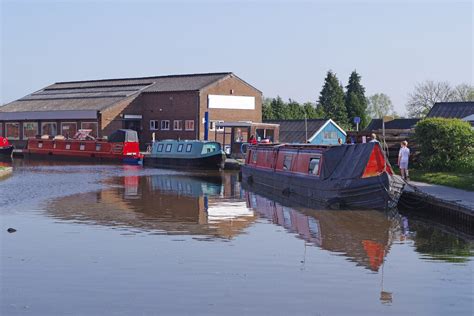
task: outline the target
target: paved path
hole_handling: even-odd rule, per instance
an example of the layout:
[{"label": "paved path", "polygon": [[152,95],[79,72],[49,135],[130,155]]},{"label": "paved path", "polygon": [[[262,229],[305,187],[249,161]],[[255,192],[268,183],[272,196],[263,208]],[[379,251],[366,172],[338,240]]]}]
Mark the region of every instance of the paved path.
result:
[{"label": "paved path", "polygon": [[[455,203],[469,209],[474,213],[474,192],[449,187],[440,185],[424,183],[423,182],[409,181],[409,184],[414,185],[419,190],[423,193],[427,194],[435,198],[448,202]],[[406,191],[415,191],[410,186],[406,186]]]}]

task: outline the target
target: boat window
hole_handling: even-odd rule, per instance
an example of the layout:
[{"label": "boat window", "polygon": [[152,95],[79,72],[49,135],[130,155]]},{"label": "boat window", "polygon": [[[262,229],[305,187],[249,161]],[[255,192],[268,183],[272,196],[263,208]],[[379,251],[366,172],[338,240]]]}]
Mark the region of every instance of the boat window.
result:
[{"label": "boat window", "polygon": [[163,144],[159,144],[157,148],[158,153],[159,152],[162,152],[163,148]]},{"label": "boat window", "polygon": [[217,150],[217,147],[215,143],[207,143],[209,144],[204,144],[201,154],[204,154],[214,152]]},{"label": "boat window", "polygon": [[316,158],[311,158],[310,161],[308,171],[308,173],[318,175],[319,173],[320,156]]},{"label": "boat window", "polygon": [[96,151],[100,151],[101,149],[101,144],[96,144]]},{"label": "boat window", "polygon": [[70,150],[71,146],[70,142],[69,144],[68,142],[65,147],[67,149],[65,150]]},{"label": "boat window", "polygon": [[179,144],[177,148],[178,153],[179,152],[182,152],[183,148],[183,144]]},{"label": "boat window", "polygon": [[186,152],[191,152],[192,146],[192,144],[187,144],[186,148]]},{"label": "boat window", "polygon": [[79,149],[82,151],[85,150],[85,144],[84,143],[80,143]]},{"label": "boat window", "polygon": [[170,152],[172,148],[172,144],[167,144],[165,150],[166,152]]},{"label": "boat window", "polygon": [[285,156],[284,159],[283,166],[283,170],[291,170],[292,156],[288,155],[289,156]]}]

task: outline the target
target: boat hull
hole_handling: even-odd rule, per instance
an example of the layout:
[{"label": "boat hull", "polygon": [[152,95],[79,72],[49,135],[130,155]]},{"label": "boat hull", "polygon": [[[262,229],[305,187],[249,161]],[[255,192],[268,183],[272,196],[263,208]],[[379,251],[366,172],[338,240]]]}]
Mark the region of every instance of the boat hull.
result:
[{"label": "boat hull", "polygon": [[23,153],[23,157],[26,159],[30,159],[54,161],[88,162],[115,163],[120,163],[136,165],[143,163],[141,158],[129,157],[106,156],[96,155],[93,153],[73,153],[63,154],[55,152],[41,153],[37,153],[24,150]]},{"label": "boat hull", "polygon": [[315,179],[315,177],[287,172],[281,172],[269,170],[264,170],[245,165],[242,168],[242,179],[246,189],[263,191],[273,195],[281,195],[287,200],[308,206],[314,203],[332,208],[371,209],[384,209],[396,206],[399,197],[403,188],[402,182],[398,177],[389,175],[385,172],[377,176],[365,178],[339,180],[325,180]]},{"label": "boat hull", "polygon": [[218,170],[224,168],[225,158],[225,154],[221,153],[204,157],[194,158],[160,158],[148,156],[145,156],[144,161],[144,166],[159,168],[178,168],[201,169]]},{"label": "boat hull", "polygon": [[14,146],[13,145],[9,145],[11,146],[0,147],[0,158],[3,157],[3,158],[8,157],[6,158],[11,158],[14,148]]}]

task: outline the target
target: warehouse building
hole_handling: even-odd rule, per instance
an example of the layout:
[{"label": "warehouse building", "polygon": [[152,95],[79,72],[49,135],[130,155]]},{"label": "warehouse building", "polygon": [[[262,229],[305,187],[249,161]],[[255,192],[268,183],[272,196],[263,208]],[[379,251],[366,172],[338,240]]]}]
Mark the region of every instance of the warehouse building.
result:
[{"label": "warehouse building", "polygon": [[0,136],[5,136],[19,147],[24,146],[28,138],[46,134],[52,136],[60,134],[71,138],[78,129],[91,129],[94,137],[108,136],[114,131],[121,128],[129,128],[138,131],[142,147],[152,141],[152,133],[158,139],[212,139],[222,131],[216,130],[216,124],[224,122],[261,122],[262,92],[230,72],[148,77],[65,82],[58,82],[10,103],[0,107]]}]

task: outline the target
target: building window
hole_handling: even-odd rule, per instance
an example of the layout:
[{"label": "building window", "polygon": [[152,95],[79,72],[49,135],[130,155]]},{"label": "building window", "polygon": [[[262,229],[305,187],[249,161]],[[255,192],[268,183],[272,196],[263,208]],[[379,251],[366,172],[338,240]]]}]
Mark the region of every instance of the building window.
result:
[{"label": "building window", "polygon": [[181,130],[183,129],[182,124],[182,120],[174,120],[173,125],[173,130]]},{"label": "building window", "polygon": [[67,138],[72,138],[77,132],[77,123],[75,122],[62,122],[61,125],[61,134]]},{"label": "building window", "polygon": [[81,129],[89,129],[92,131],[88,134],[96,138],[98,137],[98,123],[96,122],[82,122],[81,125]]},{"label": "building window", "polygon": [[25,140],[31,138],[35,138],[38,133],[38,123],[36,122],[23,122],[23,139]]},{"label": "building window", "polygon": [[217,123],[222,123],[225,121],[219,120],[220,121],[216,120],[211,120],[209,123],[209,130],[212,131],[216,131],[216,130],[220,132],[224,130],[224,128],[222,127],[217,127]]},{"label": "building window", "polygon": [[169,130],[170,128],[170,121],[168,120],[161,120],[161,130]]},{"label": "building window", "polygon": [[179,144],[177,148],[178,153],[179,152],[182,152],[183,148],[183,144]]},{"label": "building window", "polygon": [[171,152],[172,146],[172,144],[167,144],[165,150],[167,152]]},{"label": "building window", "polygon": [[191,152],[192,146],[192,144],[187,144],[186,148],[186,152]]},{"label": "building window", "polygon": [[186,120],[185,123],[185,130],[190,131],[194,131],[194,120]]},{"label": "building window", "polygon": [[323,136],[325,140],[326,139],[335,139],[339,138],[337,136],[337,132],[324,132]]},{"label": "building window", "polygon": [[20,124],[17,122],[13,122],[15,123],[5,123],[5,137],[9,139],[15,140],[19,140],[20,138]]},{"label": "building window", "polygon": [[44,122],[42,123],[41,124],[41,135],[56,136],[57,134],[57,123],[55,122]]},{"label": "building window", "polygon": [[319,170],[320,158],[311,158],[310,161],[308,171],[309,175],[310,174],[318,175],[319,174]]},{"label": "building window", "polygon": [[150,130],[158,130],[158,120],[150,120]]}]

